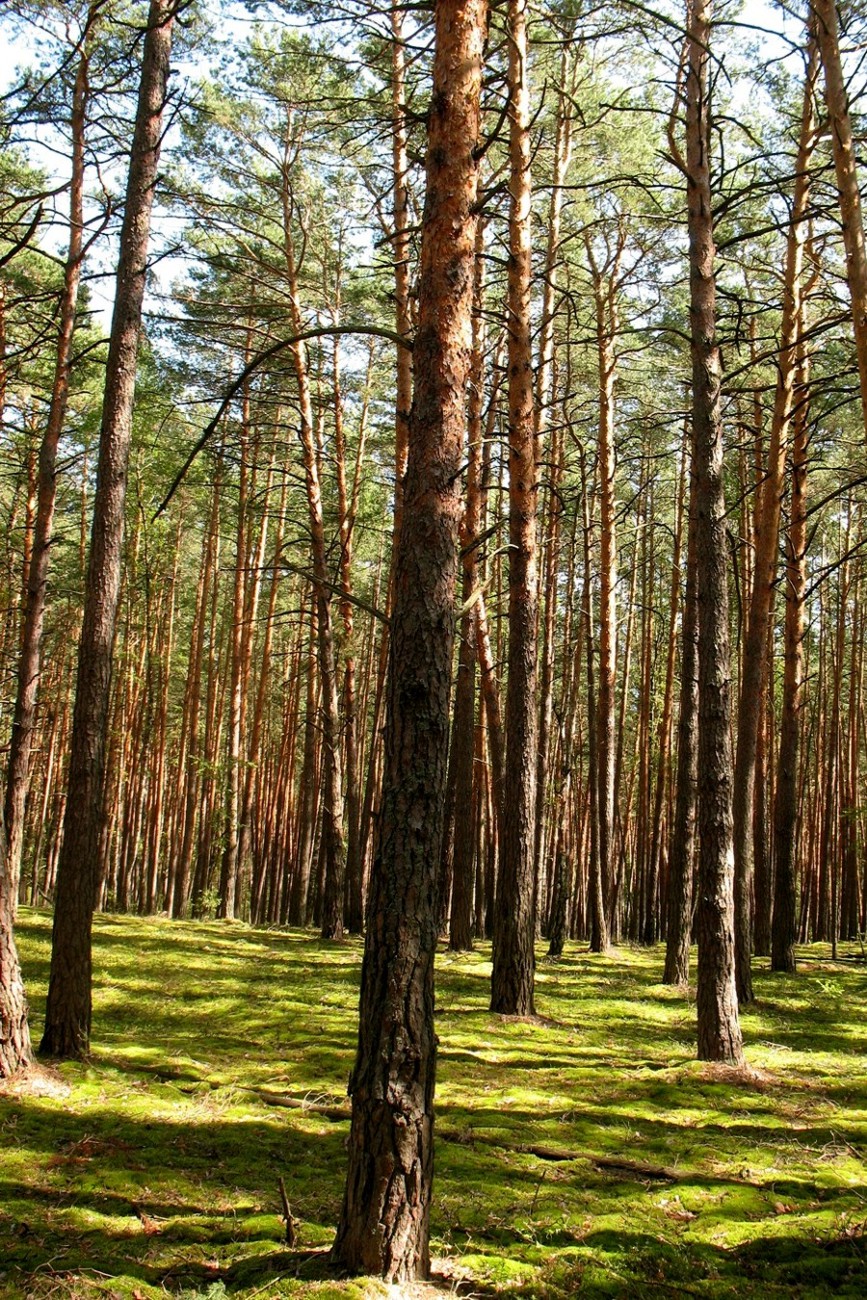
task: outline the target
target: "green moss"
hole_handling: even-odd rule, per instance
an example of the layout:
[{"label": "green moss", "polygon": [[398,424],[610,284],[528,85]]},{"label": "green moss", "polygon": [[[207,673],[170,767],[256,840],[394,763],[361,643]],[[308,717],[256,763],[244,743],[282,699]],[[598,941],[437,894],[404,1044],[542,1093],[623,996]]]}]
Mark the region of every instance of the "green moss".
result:
[{"label": "green moss", "polygon": [[[562,1300],[572,1296],[861,1297],[867,1293],[864,1152],[867,1148],[867,1060],[862,1052],[867,980],[857,965],[832,966],[823,948],[809,949],[796,979],[756,969],[757,1004],[743,1017],[753,1077],[712,1070],[693,1061],[693,1006],[659,982],[661,951],[624,950],[604,959],[571,949],[559,963],[540,963],[537,1022],[504,1021],[488,1012],[489,949],[438,956],[437,1148],[432,1250],[449,1286],[462,1277],[474,1292]],[[110,916],[95,920],[94,1056],[86,1065],[63,1064],[58,1071],[65,1095],[0,1095],[0,1295],[14,1300],[106,1296],[129,1300],[283,1297],[366,1300],[390,1294],[377,1280],[337,1280],[326,1260],[342,1195],[346,1122],[340,1119],[353,1052],[360,950],[356,943],[327,946],[309,934]],[[43,912],[23,912],[19,940],[37,1036],[48,967],[50,920]],[[300,1228],[296,1247],[287,1248],[277,1189],[282,1175]]]}]

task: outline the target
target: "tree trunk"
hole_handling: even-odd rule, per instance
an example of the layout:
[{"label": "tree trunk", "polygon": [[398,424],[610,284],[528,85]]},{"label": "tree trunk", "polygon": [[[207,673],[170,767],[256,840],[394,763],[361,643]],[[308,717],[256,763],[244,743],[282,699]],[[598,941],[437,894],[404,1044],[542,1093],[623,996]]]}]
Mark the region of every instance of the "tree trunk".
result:
[{"label": "tree trunk", "polygon": [[508,300],[509,510],[509,636],[506,708],[506,756],[503,837],[494,919],[491,1011],[527,1016],[534,1014],[535,931],[534,906],[535,786],[537,733],[536,672],[537,650],[536,635],[538,590],[536,552],[537,469],[534,430],[530,302],[531,276],[529,74],[526,0],[508,0],[508,82],[510,130],[510,182]]},{"label": "tree trunk", "polygon": [[786,256],[777,379],[766,470],[759,490],[760,496],[756,517],[756,538],[752,588],[743,651],[733,792],[735,887],[736,978],[739,1003],[748,1003],[753,997],[751,970],[751,907],[753,860],[753,801],[758,735],[768,657],[769,632],[776,582],[780,519],[797,362],[799,324],[801,317],[801,287],[810,187],[809,165],[815,138],[813,98],[818,69],[818,53],[811,33],[795,174],[793,201]]},{"label": "tree trunk", "polygon": [[16,906],[16,894],[13,888],[13,880],[8,869],[3,821],[0,817],[0,916],[0,1079],[6,1079],[31,1063],[32,1052],[28,1021],[28,1011],[23,981],[14,938],[14,922]]},{"label": "tree trunk", "polygon": [[845,77],[840,53],[838,14],[836,0],[810,0],[825,82],[825,96],[833,151],[846,261],[846,277],[849,289],[864,423],[867,434],[867,262],[856,157]]},{"label": "tree trunk", "polygon": [[97,883],[99,839],[102,816],[107,720],[120,574],[127,464],[132,428],[132,410],[152,208],[166,96],[175,1],[151,0],[149,12],[120,246],[115,303],[106,373],[96,490],[80,644],[67,802],[62,847],[58,864],[51,965],[45,1027],[40,1052],[48,1056],[79,1057],[88,1052],[91,1026],[91,925]]},{"label": "tree trunk", "polygon": [[690,254],[690,315],[693,385],[693,429],[697,498],[696,556],[698,575],[699,675],[699,825],[698,977],[697,998],[699,1058],[742,1064],[743,1052],[734,977],[731,713],[728,617],[728,561],[723,480],[723,450],[720,399],[721,359],[716,336],[713,220],[709,162],[708,70],[710,29],[710,0],[694,0],[687,19],[688,64],[686,78],[688,215]]},{"label": "tree trunk", "polygon": [[393,1283],[428,1276],[435,1058],[433,1011],[433,965],[437,936],[436,866],[439,860],[446,776],[460,501],[459,473],[464,439],[466,382],[469,375],[481,73],[487,18],[484,0],[440,0],[436,7],[436,37],[427,162],[427,192],[422,235],[418,330],[415,345],[416,387],[412,406],[404,518],[398,541],[392,617],[381,826],[373,873],[362,974],[358,1054],[350,1082],[352,1108],[347,1183],[332,1258],[351,1273],[373,1273]]},{"label": "tree trunk", "polygon": [[71,154],[69,241],[59,308],[59,324],[52,391],[46,427],[39,451],[38,492],[30,562],[27,566],[24,620],[17,678],[17,689],[10,741],[7,785],[5,798],[7,863],[14,914],[22,852],[25,806],[30,783],[31,751],[41,670],[42,643],[57,483],[57,452],[66,417],[72,359],[72,344],[84,249],[84,222],[85,132],[91,35],[100,5],[93,2],[89,8],[79,42],[81,52],[74,85],[70,126]]},{"label": "tree trunk", "polygon": [[483,310],[484,225],[480,220],[477,224],[473,303],[473,341],[468,401],[468,459],[466,477],[466,497],[460,532],[461,552],[461,628],[454,707],[453,741],[450,762],[454,775],[456,794],[452,827],[452,890],[448,946],[453,950],[471,950],[473,946],[473,901],[478,783],[475,771],[476,641],[476,622],[474,608],[478,578],[478,535],[480,530],[483,421],[482,417],[485,329]]},{"label": "tree trunk", "polygon": [[599,417],[598,453],[599,459],[600,525],[598,673],[598,700],[596,708],[597,779],[599,856],[603,887],[603,903],[609,920],[614,888],[616,661],[617,652],[616,619],[617,557],[615,515],[614,383],[617,363],[614,347],[617,330],[617,275],[625,241],[624,230],[619,226],[614,249],[608,248],[603,266],[597,264],[590,235],[585,233],[585,246],[592,275],[596,320]]},{"label": "tree trunk", "polygon": [[698,624],[696,540],[697,484],[694,464],[691,468],[687,525],[687,565],[682,617],[681,676],[678,725],[678,750],[674,814],[670,842],[666,952],[663,983],[684,986],[688,985],[694,870],[698,761]]},{"label": "tree trunk", "polygon": [[[312,391],[304,342],[296,341],[291,348],[299,396],[299,434],[302,448],[312,552],[312,566],[317,609],[317,618],[323,751],[323,829],[325,857],[325,874],[321,921],[322,938],[342,939],[346,856],[343,826],[343,795],[339,745],[340,728],[337,671],[334,643],[330,580],[328,566],[318,461],[316,450]],[[293,198],[288,172],[284,169],[282,192],[284,250],[288,276],[291,319],[296,334],[302,333],[303,325],[295,249],[292,230]]]}]

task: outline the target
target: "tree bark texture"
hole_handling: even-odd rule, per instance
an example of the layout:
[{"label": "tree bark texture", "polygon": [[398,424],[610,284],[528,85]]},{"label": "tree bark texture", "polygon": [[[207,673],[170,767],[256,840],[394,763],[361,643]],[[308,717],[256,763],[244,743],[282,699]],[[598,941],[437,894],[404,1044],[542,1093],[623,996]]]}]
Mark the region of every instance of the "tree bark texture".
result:
[{"label": "tree bark texture", "polygon": [[537,472],[535,437],[530,304],[531,276],[529,77],[526,0],[509,0],[507,19],[510,144],[510,183],[507,348],[509,423],[509,637],[506,706],[506,757],[502,847],[494,919],[491,1011],[527,1016],[534,1014],[535,932],[534,904],[535,792],[537,732],[537,617],[538,589],[536,544]]},{"label": "tree bark texture", "polygon": [[734,976],[732,779],[728,575],[720,401],[721,362],[716,333],[715,253],[709,159],[708,70],[711,8],[709,0],[695,0],[687,14],[688,61],[686,73],[687,170],[693,411],[694,471],[697,476],[696,546],[699,638],[699,826],[698,973],[697,1000],[699,1058],[740,1064],[744,1061]]},{"label": "tree bark texture", "polygon": [[91,1026],[91,925],[97,885],[99,841],[103,807],[106,739],[115,628],[120,583],[123,525],[136,370],[152,210],[166,98],[175,3],[151,0],[143,49],[141,76],[125,203],[106,376],[82,630],[79,646],[78,669],[63,842],[58,863],[51,964],[45,1028],[39,1052],[54,1057],[78,1057],[88,1052]]},{"label": "tree bark texture", "polygon": [[404,518],[398,541],[390,642],[384,773],[379,838],[373,870],[362,973],[358,1053],[350,1082],[352,1109],[347,1180],[333,1256],[336,1264],[354,1273],[373,1273],[395,1283],[425,1277],[429,1270],[429,1215],[433,1167],[433,1105],[435,1058],[433,965],[437,934],[436,868],[439,861],[447,764],[462,457],[471,348],[471,309],[474,273],[480,86],[487,17],[485,0],[440,0],[436,7],[436,37],[427,160],[427,191],[423,221],[418,325]]}]

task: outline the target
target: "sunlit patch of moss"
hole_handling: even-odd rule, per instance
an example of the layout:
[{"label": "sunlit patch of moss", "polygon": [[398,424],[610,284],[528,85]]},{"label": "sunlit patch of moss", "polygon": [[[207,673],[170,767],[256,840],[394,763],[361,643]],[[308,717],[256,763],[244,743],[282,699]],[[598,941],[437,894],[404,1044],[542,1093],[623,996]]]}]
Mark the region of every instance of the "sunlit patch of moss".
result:
[{"label": "sunlit patch of moss", "polygon": [[[433,1248],[479,1291],[560,1300],[573,1296],[864,1296],[867,1062],[859,1049],[867,1004],[864,970],[830,962],[827,949],[812,948],[796,979],[774,975],[757,963],[757,1002],[744,1016],[750,1072],[724,1072],[693,1062],[693,999],[659,984],[661,952],[624,949],[602,959],[572,948],[558,963],[540,963],[537,1020],[512,1021],[489,1014],[489,947],[475,953],[438,955],[439,1054]],[[0,1095],[0,1294],[14,1300],[103,1295],[127,1300],[186,1295],[188,1300],[297,1296],[353,1300],[390,1294],[380,1282],[334,1279],[326,1262],[342,1194],[347,1080],[353,1057],[360,949],[356,942],[329,946],[310,934],[117,917],[97,917],[95,935],[94,1053],[87,1065],[63,1064],[54,1095]],[[37,1033],[48,968],[50,921],[44,913],[23,912],[19,939]],[[295,1247],[287,1247],[276,1181],[283,1176],[300,1231]]]}]

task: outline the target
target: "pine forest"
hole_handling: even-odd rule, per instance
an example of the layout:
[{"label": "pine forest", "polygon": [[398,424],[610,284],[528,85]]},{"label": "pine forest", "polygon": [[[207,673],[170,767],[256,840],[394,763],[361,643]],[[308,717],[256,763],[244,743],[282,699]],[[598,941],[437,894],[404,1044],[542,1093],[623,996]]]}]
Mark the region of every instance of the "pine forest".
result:
[{"label": "pine forest", "polygon": [[[857,0],[450,0],[8,0],[0,8],[0,655],[0,1126],[22,1158],[0,1157],[1,1294],[17,1297],[432,1296],[863,1296],[867,1138],[867,660],[867,266],[861,196],[867,185],[867,9]],[[257,1255],[242,1232],[182,1265],[157,1255],[187,1193],[117,1190],[136,1164],[150,1110],[179,1134],[230,1132],[243,1093],[256,1094],[262,1181],[193,1192],[241,1222],[230,1188],[277,1224]],[[129,1071],[152,1079],[209,1080],[211,1115],[174,1113],[156,1092],[135,1119]],[[640,1140],[641,1123],[668,1124],[677,1089],[696,1126],[718,1125],[718,1152]],[[775,1231],[750,1204],[710,1231],[706,1199],[763,1187]],[[97,1225],[114,1187],[149,1252],[120,1264],[127,1237]],[[618,1138],[569,1129],[585,1103],[621,1117]],[[752,1169],[765,1142],[797,1145],[797,1172]],[[494,1125],[527,1086],[524,1120],[485,1138],[477,1104]],[[204,1001],[186,1047],[178,1036],[196,997]],[[242,1129],[212,1162],[233,1167]],[[139,1136],[110,1136],[121,1113]]]}]

